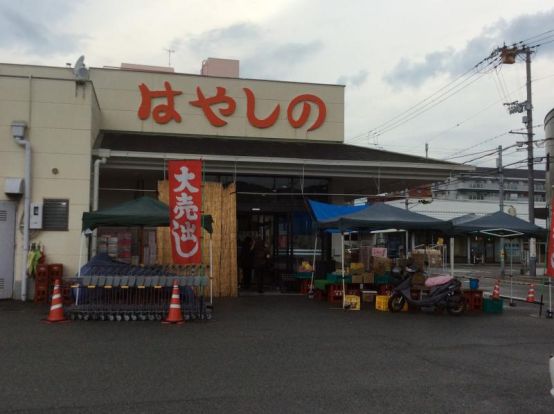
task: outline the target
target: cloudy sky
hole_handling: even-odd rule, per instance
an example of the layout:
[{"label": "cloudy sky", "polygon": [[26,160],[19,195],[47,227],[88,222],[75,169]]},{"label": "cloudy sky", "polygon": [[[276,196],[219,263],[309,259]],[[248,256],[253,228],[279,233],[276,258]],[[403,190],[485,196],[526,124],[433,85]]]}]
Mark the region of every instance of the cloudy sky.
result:
[{"label": "cloudy sky", "polygon": [[[500,145],[508,146],[526,138],[507,131],[522,129],[521,114],[509,115],[502,103],[525,99],[525,64],[496,65],[494,59],[485,60],[497,46],[523,41],[530,46],[538,44],[532,65],[534,116],[536,139],[544,139],[542,123],[547,112],[554,107],[554,5],[552,1],[518,0],[489,1],[405,0],[338,1],[280,0],[265,1],[245,0],[165,0],[161,1],[133,0],[106,1],[102,0],[0,0],[0,62],[63,66],[83,53],[89,66],[118,66],[121,62],[168,65],[167,47],[173,49],[172,64],[178,72],[199,73],[201,61],[209,56],[241,60],[241,77],[346,84],[345,131],[346,141],[357,145],[374,146],[393,151],[424,155],[425,142],[429,142],[429,156],[443,159],[487,150]],[[505,152],[505,164],[520,161],[526,156],[514,148]],[[490,165],[494,156],[473,162],[478,165]],[[452,160],[463,162],[475,158],[478,154]]]}]

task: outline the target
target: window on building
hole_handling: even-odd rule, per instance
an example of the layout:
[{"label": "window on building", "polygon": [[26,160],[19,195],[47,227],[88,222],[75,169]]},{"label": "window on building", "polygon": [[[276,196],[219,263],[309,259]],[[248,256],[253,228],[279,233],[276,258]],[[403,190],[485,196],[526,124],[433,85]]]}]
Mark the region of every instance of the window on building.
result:
[{"label": "window on building", "polygon": [[61,231],[67,231],[68,227],[69,199],[43,199],[43,221],[42,230]]}]

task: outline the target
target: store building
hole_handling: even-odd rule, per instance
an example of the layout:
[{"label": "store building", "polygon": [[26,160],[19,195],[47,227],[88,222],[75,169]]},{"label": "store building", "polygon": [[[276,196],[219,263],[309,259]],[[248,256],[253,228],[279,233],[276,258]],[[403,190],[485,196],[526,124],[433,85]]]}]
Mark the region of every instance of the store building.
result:
[{"label": "store building", "polygon": [[313,231],[305,200],[311,198],[332,202],[347,202],[357,198],[443,180],[453,171],[469,171],[471,167],[408,155],[358,147],[344,144],[344,86],[246,79],[238,78],[238,62],[211,59],[204,64],[201,75],[175,74],[172,69],[121,64],[120,68],[86,68],[81,60],[73,67],[49,67],[0,63],[0,179],[4,189],[0,194],[0,241],[3,251],[0,261],[0,297],[21,297],[26,252],[25,205],[29,208],[30,224],[27,228],[29,243],[43,244],[48,261],[63,263],[66,275],[76,274],[81,250],[81,218],[83,212],[104,208],[144,195],[157,196],[157,183],[165,177],[167,159],[203,159],[205,182],[237,183],[237,238],[255,234],[269,242],[279,268],[285,269],[312,247]]}]

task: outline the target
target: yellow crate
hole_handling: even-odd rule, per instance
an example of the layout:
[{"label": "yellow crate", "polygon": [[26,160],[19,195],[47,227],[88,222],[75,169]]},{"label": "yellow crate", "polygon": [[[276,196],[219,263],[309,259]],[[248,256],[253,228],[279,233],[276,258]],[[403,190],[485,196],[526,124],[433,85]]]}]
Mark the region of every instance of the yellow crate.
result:
[{"label": "yellow crate", "polygon": [[[377,295],[376,297],[375,306],[376,310],[388,312],[389,311],[388,307],[388,303],[390,296],[386,295]],[[406,301],[401,311],[403,312],[407,312],[408,310],[408,304]]]},{"label": "yellow crate", "polygon": [[375,306],[376,310],[381,311],[385,311],[386,313],[389,309],[388,308],[388,304],[389,296],[387,295],[377,295],[376,297]]},{"label": "yellow crate", "polygon": [[356,295],[346,295],[345,298],[345,305],[350,305],[349,308],[351,310],[355,310],[359,311],[360,309],[360,297]]}]

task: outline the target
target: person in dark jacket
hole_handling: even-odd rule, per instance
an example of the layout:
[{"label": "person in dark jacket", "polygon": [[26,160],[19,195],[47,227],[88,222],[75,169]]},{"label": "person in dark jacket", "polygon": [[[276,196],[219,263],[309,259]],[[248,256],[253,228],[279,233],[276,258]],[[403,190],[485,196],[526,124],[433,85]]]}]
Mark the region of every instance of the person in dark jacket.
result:
[{"label": "person in dark jacket", "polygon": [[263,293],[264,289],[264,280],[268,261],[270,257],[269,251],[264,241],[258,238],[255,242],[253,252],[253,260],[254,272],[256,279],[258,293]]},{"label": "person in dark jacket", "polygon": [[242,244],[239,261],[239,264],[242,269],[242,287],[247,290],[249,290],[251,286],[251,282],[253,267],[253,258],[254,240],[247,236],[244,240]]}]

